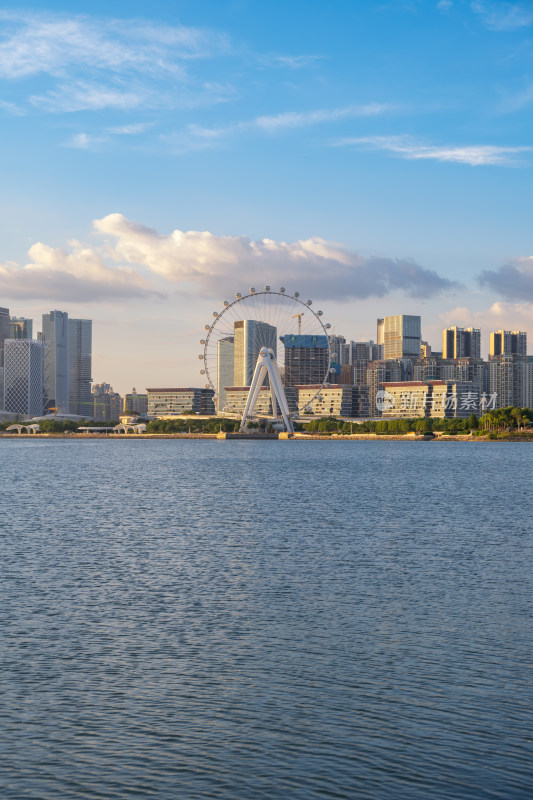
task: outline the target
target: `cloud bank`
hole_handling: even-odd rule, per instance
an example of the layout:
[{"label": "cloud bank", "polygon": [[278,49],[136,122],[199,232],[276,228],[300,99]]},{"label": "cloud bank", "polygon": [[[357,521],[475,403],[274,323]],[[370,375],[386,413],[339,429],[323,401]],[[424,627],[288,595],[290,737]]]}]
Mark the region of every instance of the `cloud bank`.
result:
[{"label": "cloud bank", "polygon": [[79,302],[112,301],[117,299],[159,297],[163,296],[151,287],[148,281],[131,268],[122,266],[110,266],[106,264],[101,254],[94,249],[73,241],[68,248],[52,248],[42,243],[37,243],[29,249],[30,262],[22,267],[12,263],[0,264],[0,291],[3,296],[15,299],[48,299],[54,302]]},{"label": "cloud bank", "polygon": [[34,244],[29,252],[30,261],[26,265],[0,264],[0,294],[7,298],[28,298],[75,302],[112,302],[119,298],[162,298],[178,288],[189,293],[209,297],[246,289],[251,285],[286,285],[289,290],[300,290],[319,298],[340,301],[384,296],[399,291],[413,298],[428,298],[456,288],[456,284],[441,275],[410,260],[374,256],[365,257],[318,237],[288,243],[269,239],[254,241],[245,236],[218,236],[208,232],[174,230],[170,235],[162,234],[116,213],[94,221],[94,230],[102,243],[92,247],[73,240],[67,247],[52,248],[42,243]]},{"label": "cloud bank", "polygon": [[412,261],[374,257],[366,258],[318,237],[289,243],[263,239],[255,242],[244,236],[216,236],[209,232],[175,230],[169,235],[162,235],[153,230],[128,220],[122,214],[112,214],[94,222],[95,230],[109,238],[109,247],[116,260],[143,266],[169,283],[193,283],[209,294],[224,292],[266,282],[284,284],[290,283],[325,299],[347,300],[356,298],[381,297],[398,290],[417,298],[427,298],[454,287],[453,282]]}]

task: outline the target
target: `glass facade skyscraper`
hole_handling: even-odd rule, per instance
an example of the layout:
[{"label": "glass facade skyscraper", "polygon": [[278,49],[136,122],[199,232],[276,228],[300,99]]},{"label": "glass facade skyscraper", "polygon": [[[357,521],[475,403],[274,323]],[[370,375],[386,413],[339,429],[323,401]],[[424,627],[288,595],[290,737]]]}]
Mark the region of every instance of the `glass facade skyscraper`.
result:
[{"label": "glass facade skyscraper", "polygon": [[233,386],[234,374],[234,337],[228,336],[217,341],[217,398],[216,402],[217,412],[222,411],[226,405],[226,388]]},{"label": "glass facade skyscraper", "polygon": [[266,323],[247,319],[234,322],[234,365],[233,386],[250,386],[260,350],[264,346],[272,350],[277,357],[277,328]]},{"label": "glass facade skyscraper", "polygon": [[0,307],[0,369],[4,364],[4,341],[10,338],[10,322],[9,309]]},{"label": "glass facade skyscraper", "polygon": [[420,356],[421,334],[421,317],[413,315],[395,315],[384,318],[383,334],[384,354],[384,360],[397,359],[418,359]]},{"label": "glass facade skyscraper", "polygon": [[91,418],[93,412],[93,400],[91,391],[92,371],[92,321],[84,319],[68,319],[68,353],[69,385],[69,413]]},{"label": "glass facade skyscraper", "polygon": [[10,332],[9,339],[33,339],[33,320],[28,318],[18,317],[10,317]]},{"label": "glass facade skyscraper", "polygon": [[68,340],[69,329],[68,322],[68,313],[56,310],[42,315],[42,340],[44,344],[44,374],[45,408],[57,408],[60,413],[69,413],[69,363]]}]

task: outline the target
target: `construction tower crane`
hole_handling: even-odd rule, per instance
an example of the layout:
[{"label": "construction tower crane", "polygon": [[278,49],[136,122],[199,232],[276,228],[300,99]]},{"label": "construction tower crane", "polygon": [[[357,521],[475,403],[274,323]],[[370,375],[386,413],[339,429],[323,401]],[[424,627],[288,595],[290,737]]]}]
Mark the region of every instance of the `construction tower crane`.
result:
[{"label": "construction tower crane", "polygon": [[302,312],[292,316],[292,318],[297,318],[298,320],[298,335],[301,335],[301,318],[304,314],[306,312]]}]

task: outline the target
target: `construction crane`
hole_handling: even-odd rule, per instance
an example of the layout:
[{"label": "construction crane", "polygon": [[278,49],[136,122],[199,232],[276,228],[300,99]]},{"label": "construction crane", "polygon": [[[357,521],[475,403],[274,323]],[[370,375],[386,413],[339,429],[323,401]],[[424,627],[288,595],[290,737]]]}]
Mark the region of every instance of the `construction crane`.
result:
[{"label": "construction crane", "polygon": [[301,313],[293,315],[292,318],[297,318],[298,320],[298,335],[301,335],[301,318],[304,314],[306,312],[301,312]]}]

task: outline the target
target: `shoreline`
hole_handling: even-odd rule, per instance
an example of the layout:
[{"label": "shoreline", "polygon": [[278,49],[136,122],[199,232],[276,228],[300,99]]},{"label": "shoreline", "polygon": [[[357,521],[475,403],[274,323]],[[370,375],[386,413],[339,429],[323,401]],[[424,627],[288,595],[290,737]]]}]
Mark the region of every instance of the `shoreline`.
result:
[{"label": "shoreline", "polygon": [[[386,441],[419,442],[423,441],[442,442],[533,442],[533,437],[516,436],[499,439],[491,439],[487,436],[473,436],[469,434],[441,435],[429,440],[409,434],[370,434],[353,434],[313,435],[297,434],[287,439],[267,438],[263,441]],[[89,441],[96,440],[119,441],[156,440],[171,439],[184,440],[188,439],[201,440],[217,440],[218,436],[214,433],[203,434],[199,433],[169,433],[155,434],[151,433],[135,434],[96,434],[74,433],[48,433],[28,434],[6,433],[0,432],[0,439],[40,440],[44,439],[79,440]],[[257,437],[255,441],[262,440]],[[232,438],[227,441],[237,440]]]}]

